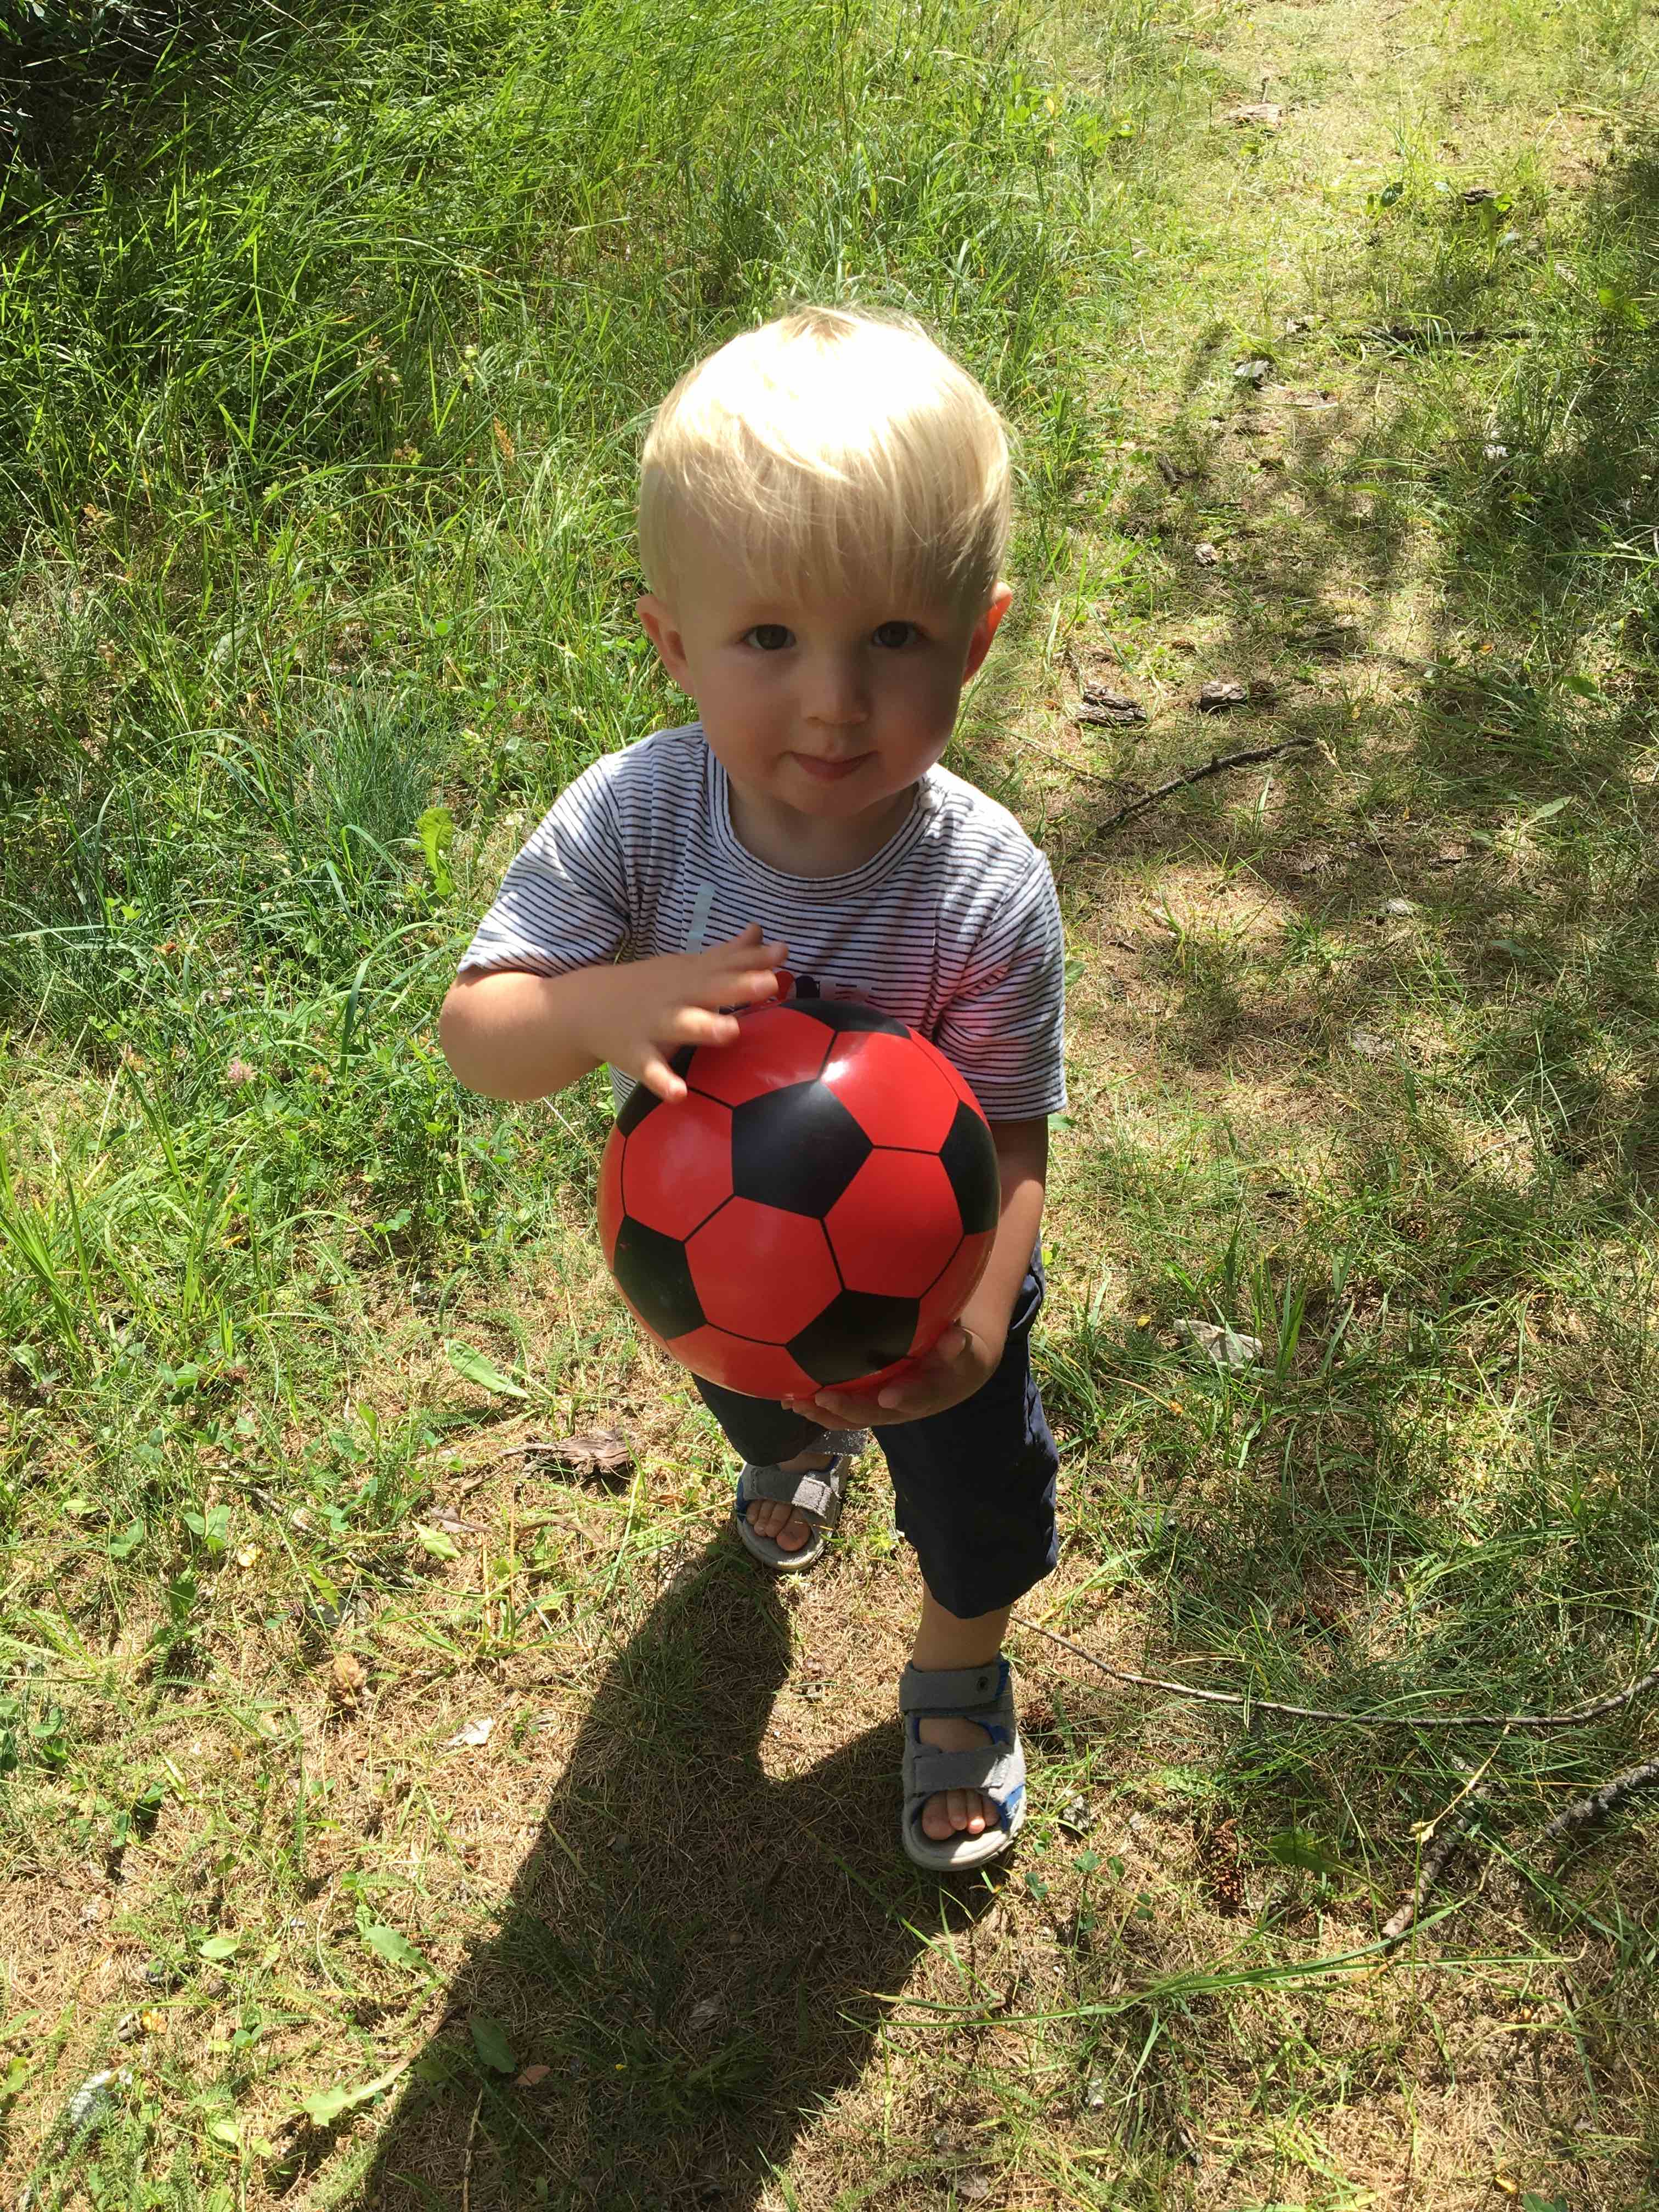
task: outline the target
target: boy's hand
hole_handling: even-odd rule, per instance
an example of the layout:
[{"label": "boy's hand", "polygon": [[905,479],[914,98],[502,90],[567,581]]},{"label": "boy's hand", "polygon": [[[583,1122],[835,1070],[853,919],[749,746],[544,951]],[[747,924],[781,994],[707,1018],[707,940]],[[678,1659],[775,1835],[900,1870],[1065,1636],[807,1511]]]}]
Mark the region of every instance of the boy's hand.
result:
[{"label": "boy's hand", "polygon": [[683,1046],[723,1045],[736,1041],[738,1022],[720,1008],[762,1003],[777,994],[775,971],[787,959],[787,945],[763,939],[759,924],[750,924],[737,938],[696,953],[660,956],[609,969],[604,1000],[583,1040],[597,1058],[637,1079],[663,1100],[674,1103],[685,1096],[687,1085],[668,1064],[668,1055]]},{"label": "boy's hand", "polygon": [[822,1391],[814,1398],[784,1400],[787,1408],[838,1429],[885,1426],[917,1419],[946,1410],[975,1394],[995,1371],[1001,1359],[1003,1347],[959,1321],[949,1326],[929,1352],[921,1358],[910,1372],[883,1386],[874,1397],[857,1397],[833,1389]]}]

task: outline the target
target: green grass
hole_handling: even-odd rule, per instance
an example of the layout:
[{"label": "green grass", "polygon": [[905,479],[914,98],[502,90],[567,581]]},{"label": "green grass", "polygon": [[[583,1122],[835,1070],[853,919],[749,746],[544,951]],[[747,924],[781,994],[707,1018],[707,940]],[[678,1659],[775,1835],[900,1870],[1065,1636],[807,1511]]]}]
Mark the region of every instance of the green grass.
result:
[{"label": "green grass", "polygon": [[[1494,2181],[1577,2211],[1652,2203],[1656,1891],[1650,1808],[1563,1857],[1534,1841],[1545,1820],[1651,1746],[1650,1710],[1547,1736],[1250,1724],[1103,1686],[1029,1637],[1020,1645],[1035,1813],[1010,1880],[951,1899],[896,1856],[891,1691],[915,1597],[878,1479],[861,1486],[833,1565],[793,1593],[752,1581],[717,1533],[729,1480],[708,1417],[619,1322],[590,1236],[599,1090],[509,1114],[457,1093],[431,1030],[457,952],[527,823],[583,763],[678,712],[635,632],[629,503],[641,415],[698,352],[795,296],[911,306],[988,380],[1021,441],[1017,615],[965,718],[960,754],[1053,853],[1073,930],[1073,1109],[1058,1137],[1042,1371],[1066,1462],[1066,1555],[1028,1608],[1121,1664],[1316,1705],[1561,1708],[1650,1664],[1659,1583],[1652,1492],[1659,926],[1652,860],[1659,378],[1652,24],[1631,6],[1191,9],[598,5],[562,14],[463,1],[306,16],[124,16],[118,48],[73,9],[20,21],[0,304],[0,1016],[1,2106],[6,2185],[43,2206],[570,2204],[1255,2206],[1490,2203]],[[1489,1758],[1474,1836],[1393,1967],[1364,1953],[1416,1877],[1417,1835],[1465,1784]],[[624,1431],[637,1466],[616,1488],[555,1480],[511,1447],[596,1425]],[[1315,741],[1095,836],[1124,796],[1221,748]],[[1260,1335],[1260,1367],[1211,1374],[1175,1346],[1184,1316]],[[1079,728],[1066,713],[1080,675],[1136,692],[1147,727]],[[1190,703],[1212,675],[1272,690],[1219,728]],[[1281,129],[1226,121],[1267,83]]]}]

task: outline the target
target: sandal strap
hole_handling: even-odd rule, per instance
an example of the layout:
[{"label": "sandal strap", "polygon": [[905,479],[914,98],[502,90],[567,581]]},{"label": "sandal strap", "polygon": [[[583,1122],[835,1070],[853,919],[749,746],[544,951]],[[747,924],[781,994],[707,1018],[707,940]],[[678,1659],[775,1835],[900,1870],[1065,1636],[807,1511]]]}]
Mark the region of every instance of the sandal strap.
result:
[{"label": "sandal strap", "polygon": [[976,1668],[947,1670],[921,1670],[908,1663],[899,1680],[900,1712],[939,1717],[960,1714],[977,1717],[987,1712],[1000,1716],[1005,1710],[1012,1721],[1012,1712],[1009,1662],[999,1655],[998,1659]]},{"label": "sandal strap", "polygon": [[749,1504],[759,1501],[772,1502],[792,1507],[817,1526],[832,1528],[837,1524],[842,1507],[847,1465],[844,1455],[837,1455],[825,1470],[787,1473],[776,1465],[759,1466],[745,1462],[739,1479],[736,1510],[741,1513]]},{"label": "sandal strap", "polygon": [[947,1751],[923,1743],[913,1744],[906,1777],[906,1799],[914,1808],[933,1794],[953,1789],[980,1790],[1000,1804],[1016,1784],[1023,1784],[1025,1776],[1024,1756],[1017,1745],[1003,1742],[958,1752]]}]

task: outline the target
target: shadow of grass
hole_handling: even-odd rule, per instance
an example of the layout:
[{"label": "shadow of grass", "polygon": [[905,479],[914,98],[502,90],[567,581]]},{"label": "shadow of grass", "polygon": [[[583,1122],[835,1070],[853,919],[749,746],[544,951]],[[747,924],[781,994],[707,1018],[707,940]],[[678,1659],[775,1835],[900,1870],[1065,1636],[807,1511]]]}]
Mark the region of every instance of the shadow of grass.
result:
[{"label": "shadow of grass", "polygon": [[[788,1782],[767,1776],[760,1746],[789,1664],[790,1626],[777,1590],[720,1539],[680,1572],[605,1672],[492,1940],[454,1978],[448,2021],[428,2049],[349,2201],[382,2212],[469,2203],[474,2212],[513,2206],[749,2206],[816,2110],[859,2075],[883,2008],[933,1934],[971,1920],[983,1886],[958,1899],[908,1873],[894,1835],[899,1725],[876,1729]],[[517,2063],[549,2069],[532,2088],[480,2063],[466,2023],[483,2016],[501,2023]]]}]

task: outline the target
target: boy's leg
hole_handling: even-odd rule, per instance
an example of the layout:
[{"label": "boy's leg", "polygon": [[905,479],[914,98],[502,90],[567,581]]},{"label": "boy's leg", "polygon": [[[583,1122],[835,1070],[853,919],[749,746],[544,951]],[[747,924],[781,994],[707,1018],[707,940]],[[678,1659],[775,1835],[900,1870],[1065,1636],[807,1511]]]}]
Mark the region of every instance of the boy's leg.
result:
[{"label": "boy's leg", "polygon": [[[999,1657],[1012,1606],[1000,1607],[967,1620],[948,1613],[936,1601],[924,1582],[922,1607],[910,1664],[922,1671],[964,1669],[988,1664]],[[978,1790],[951,1790],[929,1798],[920,1818],[923,1833],[941,1843],[960,1832],[977,1837],[996,1815]],[[921,1718],[917,1726],[921,1741],[947,1751],[972,1751],[988,1741],[986,1730],[973,1721],[945,1716]]]},{"label": "boy's leg", "polygon": [[[757,1466],[778,1465],[791,1473],[818,1471],[830,1464],[833,1455],[823,1447],[824,1431],[822,1425],[773,1401],[747,1396],[694,1376],[698,1392],[718,1420],[728,1441],[744,1460]],[[747,1519],[757,1534],[772,1539],[785,1551],[797,1551],[809,1541],[812,1525],[792,1507],[767,1500],[754,1500],[747,1507]]]},{"label": "boy's leg", "polygon": [[[1054,1512],[1058,1459],[1029,1359],[1029,1334],[1044,1294],[1040,1261],[1036,1254],[1016,1304],[1001,1364],[981,1390],[961,1405],[924,1420],[876,1431],[893,1475],[897,1525],[917,1552],[925,1592],[911,1663],[921,1671],[977,1667],[998,1656],[1012,1605],[1056,1564],[1057,1540]],[[976,1791],[951,1791],[930,1798],[920,1820],[923,1833],[937,1842],[960,1832],[978,1835],[998,1817],[994,1808]],[[945,1750],[974,1750],[989,1739],[975,1722],[940,1717],[918,1723],[921,1740]]]}]

